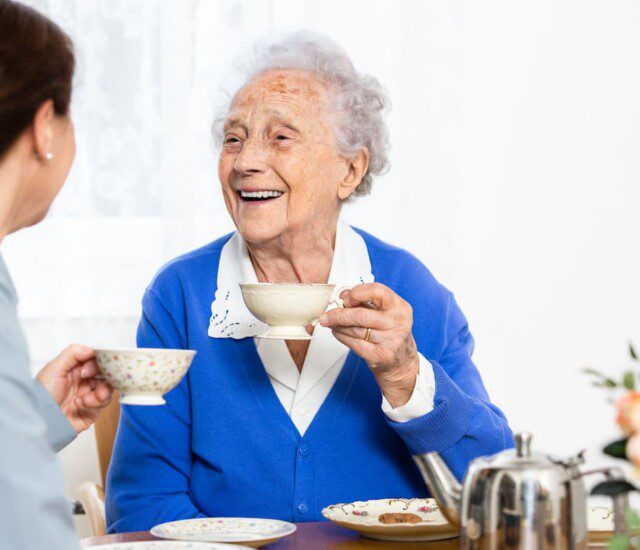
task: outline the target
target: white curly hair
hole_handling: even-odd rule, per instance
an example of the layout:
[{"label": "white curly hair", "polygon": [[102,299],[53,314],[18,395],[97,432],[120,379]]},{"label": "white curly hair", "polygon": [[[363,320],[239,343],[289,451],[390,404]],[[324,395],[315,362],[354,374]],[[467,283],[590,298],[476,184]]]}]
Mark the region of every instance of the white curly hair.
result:
[{"label": "white curly hair", "polygon": [[[366,173],[353,195],[362,196],[370,193],[374,176],[385,173],[389,167],[389,143],[388,130],[383,116],[389,105],[389,99],[379,81],[374,77],[357,71],[346,53],[337,43],[325,36],[308,32],[299,32],[276,38],[259,41],[254,47],[251,56],[238,64],[244,76],[243,86],[264,72],[275,69],[296,69],[315,73],[332,88],[332,106],[336,113],[334,131],[337,146],[343,155],[349,159],[365,146],[369,153],[369,165]],[[223,142],[222,129],[229,107],[229,103],[216,118],[213,127],[215,139],[218,146]]]}]

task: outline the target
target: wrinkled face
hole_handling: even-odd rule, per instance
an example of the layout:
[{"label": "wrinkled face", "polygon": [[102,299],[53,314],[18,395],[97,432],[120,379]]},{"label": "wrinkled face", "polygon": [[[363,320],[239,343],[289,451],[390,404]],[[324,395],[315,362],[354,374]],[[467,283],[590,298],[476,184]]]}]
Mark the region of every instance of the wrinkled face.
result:
[{"label": "wrinkled face", "polygon": [[227,208],[244,241],[260,244],[300,232],[321,230],[333,226],[340,210],[339,188],[349,169],[349,163],[339,155],[331,126],[331,113],[328,107],[329,92],[326,86],[311,73],[294,70],[272,70],[261,74],[239,91],[234,98],[224,126],[224,139],[219,161],[219,175]]}]

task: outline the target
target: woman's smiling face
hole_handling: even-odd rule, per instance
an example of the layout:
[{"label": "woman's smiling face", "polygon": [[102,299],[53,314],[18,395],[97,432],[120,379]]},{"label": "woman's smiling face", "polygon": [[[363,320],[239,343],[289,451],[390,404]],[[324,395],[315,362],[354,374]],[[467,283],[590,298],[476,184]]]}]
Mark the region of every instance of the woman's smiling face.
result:
[{"label": "woman's smiling face", "polygon": [[341,157],[336,147],[329,107],[329,91],[326,85],[311,73],[297,70],[271,70],[259,75],[236,94],[225,122],[223,144],[219,160],[219,175],[227,208],[243,239],[251,244],[260,244],[307,231],[313,231],[334,225],[340,209],[341,197],[340,185],[349,172],[349,162]]}]

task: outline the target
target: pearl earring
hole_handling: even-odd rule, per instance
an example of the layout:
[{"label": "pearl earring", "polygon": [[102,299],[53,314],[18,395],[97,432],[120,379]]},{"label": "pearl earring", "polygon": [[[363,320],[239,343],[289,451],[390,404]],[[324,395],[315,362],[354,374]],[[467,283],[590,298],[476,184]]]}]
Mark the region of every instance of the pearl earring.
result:
[{"label": "pearl earring", "polygon": [[54,156],[52,152],[47,152],[45,156],[46,161],[47,160],[51,160]]}]

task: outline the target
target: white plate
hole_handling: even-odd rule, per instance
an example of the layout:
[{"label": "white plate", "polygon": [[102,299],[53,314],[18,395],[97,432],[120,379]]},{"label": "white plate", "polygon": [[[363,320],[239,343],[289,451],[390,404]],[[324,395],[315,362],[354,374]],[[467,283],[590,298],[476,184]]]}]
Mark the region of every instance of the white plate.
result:
[{"label": "white plate", "polygon": [[254,518],[200,518],[166,523],[158,525],[151,529],[151,534],[162,538],[186,541],[194,541],[232,543],[242,544],[253,547],[257,547],[271,543],[296,531],[296,527],[294,524],[278,520]]},{"label": "white plate", "polygon": [[[343,527],[354,530],[367,537],[383,540],[406,541],[429,541],[449,539],[459,536],[458,529],[448,523],[440,511],[434,499],[390,499],[361,501],[345,504],[338,504],[326,507],[322,511],[323,516],[333,522]],[[415,523],[393,524],[385,524],[378,519],[380,515],[387,513],[411,513],[419,516],[422,521]]]},{"label": "white plate", "polygon": [[142,542],[117,543],[90,547],[85,550],[246,550],[250,547],[225,544],[194,542],[170,541],[146,541]]}]

